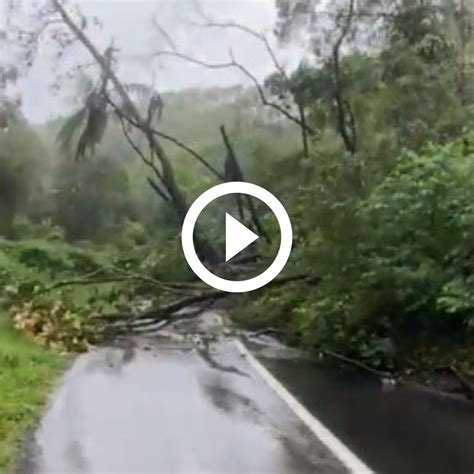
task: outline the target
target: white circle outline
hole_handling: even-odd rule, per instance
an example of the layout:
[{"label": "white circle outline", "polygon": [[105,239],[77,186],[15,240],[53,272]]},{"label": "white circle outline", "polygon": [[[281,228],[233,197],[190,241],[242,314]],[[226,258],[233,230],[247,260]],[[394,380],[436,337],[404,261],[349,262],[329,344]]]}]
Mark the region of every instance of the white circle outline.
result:
[{"label": "white circle outline", "polygon": [[[268,191],[257,185],[245,182],[227,182],[213,187],[206,191],[197,198],[190,207],[184,219],[181,235],[182,246],[184,255],[190,267],[199,278],[213,288],[230,293],[241,293],[253,291],[266,285],[278,275],[284,267],[290,255],[292,247],[293,235],[291,222],[285,209],[278,199]],[[281,234],[280,245],[277,255],[271,265],[263,272],[255,277],[246,280],[238,281],[229,280],[219,277],[208,270],[199,259],[194,246],[193,234],[197,219],[206,206],[216,199],[223,196],[236,193],[250,195],[262,201],[269,207],[276,217],[279,225]]]}]

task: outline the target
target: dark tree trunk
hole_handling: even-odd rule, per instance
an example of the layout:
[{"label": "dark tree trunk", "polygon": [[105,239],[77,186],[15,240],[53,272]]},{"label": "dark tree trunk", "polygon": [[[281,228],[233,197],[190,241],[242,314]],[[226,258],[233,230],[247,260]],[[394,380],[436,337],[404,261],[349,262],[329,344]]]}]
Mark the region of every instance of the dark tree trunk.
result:
[{"label": "dark tree trunk", "polygon": [[[122,101],[127,111],[136,122],[141,130],[147,138],[152,152],[156,157],[161,165],[162,179],[162,183],[170,199],[170,203],[182,222],[188,210],[188,204],[184,193],[177,184],[174,170],[164,150],[142,116],[119,79],[110,66],[110,61],[100,53],[96,47],[80,28],[74,22],[62,5],[60,0],[51,0],[53,5],[66,25],[89,52],[100,67],[104,74],[112,84]],[[202,257],[211,263],[217,263],[219,259],[218,253],[202,234],[198,227],[195,230],[195,240],[198,252],[202,255]]]}]

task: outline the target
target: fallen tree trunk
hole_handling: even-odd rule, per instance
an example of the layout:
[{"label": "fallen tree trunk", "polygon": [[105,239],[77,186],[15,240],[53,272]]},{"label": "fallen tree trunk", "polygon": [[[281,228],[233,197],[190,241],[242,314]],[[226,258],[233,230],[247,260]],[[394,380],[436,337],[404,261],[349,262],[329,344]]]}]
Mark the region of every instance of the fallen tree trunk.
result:
[{"label": "fallen tree trunk", "polygon": [[[131,312],[125,313],[116,313],[102,316],[104,319],[114,323],[118,323],[122,322],[130,327],[139,325],[145,321],[147,322],[142,324],[155,324],[173,315],[186,308],[191,308],[197,305],[205,304],[208,307],[212,306],[216,301],[228,297],[228,293],[217,290],[211,290],[191,295],[161,306],[156,306],[142,312],[135,316]],[[285,277],[277,278],[270,283],[267,288],[286,284],[299,281],[308,284],[317,284],[320,280],[319,278],[311,277],[306,274],[298,274]]]},{"label": "fallen tree trunk", "polygon": [[190,311],[174,313],[163,314],[161,319],[153,318],[151,319],[133,320],[125,324],[117,327],[118,331],[124,333],[131,332],[145,332],[151,330],[160,330],[172,323],[183,320],[196,318],[212,307],[215,301],[216,300],[209,300],[203,305]]}]

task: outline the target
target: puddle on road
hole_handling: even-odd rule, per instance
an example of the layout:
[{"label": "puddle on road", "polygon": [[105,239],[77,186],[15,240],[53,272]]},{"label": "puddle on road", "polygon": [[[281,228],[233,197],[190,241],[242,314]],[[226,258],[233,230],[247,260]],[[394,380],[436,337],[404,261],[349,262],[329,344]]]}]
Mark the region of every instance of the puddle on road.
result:
[{"label": "puddle on road", "polygon": [[149,472],[176,473],[205,472],[245,474],[258,472],[285,473],[314,472],[332,474],[345,472],[338,461],[316,440],[286,406],[263,382],[240,355],[234,345],[224,339],[208,347],[204,344],[194,348],[187,342],[161,341],[158,346],[150,339],[138,339],[134,343],[121,341],[123,346],[98,349],[78,358],[54,396],[35,436],[31,448],[24,457],[23,472],[43,474],[60,473]]},{"label": "puddle on road", "polygon": [[318,418],[324,423],[346,444],[366,461],[374,470],[388,474],[472,474],[474,470],[474,405],[470,402],[458,401],[443,398],[412,388],[402,387],[387,391],[382,389],[380,381],[357,372],[326,368],[308,361],[268,358],[260,358],[261,362]]},{"label": "puddle on road", "polygon": [[[225,337],[219,336],[223,322],[214,312],[196,320],[182,321],[147,339],[125,339],[116,347],[103,348],[81,356],[66,375],[21,463],[23,473],[48,473],[159,472],[173,473],[206,472],[245,474],[258,472],[285,473],[344,473],[340,465],[251,369]],[[250,338],[248,345],[281,382],[311,411],[372,468],[388,474],[452,474],[474,472],[474,409],[472,405],[437,398],[422,392],[405,388],[383,391],[379,381],[355,372],[324,368],[299,358],[299,354],[268,337]]]}]

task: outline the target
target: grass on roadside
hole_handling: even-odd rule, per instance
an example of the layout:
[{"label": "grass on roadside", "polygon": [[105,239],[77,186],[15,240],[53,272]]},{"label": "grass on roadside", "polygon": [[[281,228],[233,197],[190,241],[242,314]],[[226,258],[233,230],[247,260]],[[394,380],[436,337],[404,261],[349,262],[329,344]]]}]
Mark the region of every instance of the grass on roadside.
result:
[{"label": "grass on roadside", "polygon": [[12,467],[15,460],[20,439],[28,428],[32,427],[38,419],[52,385],[66,363],[65,358],[38,345],[12,329],[8,321],[0,313],[0,472],[8,472]]}]

